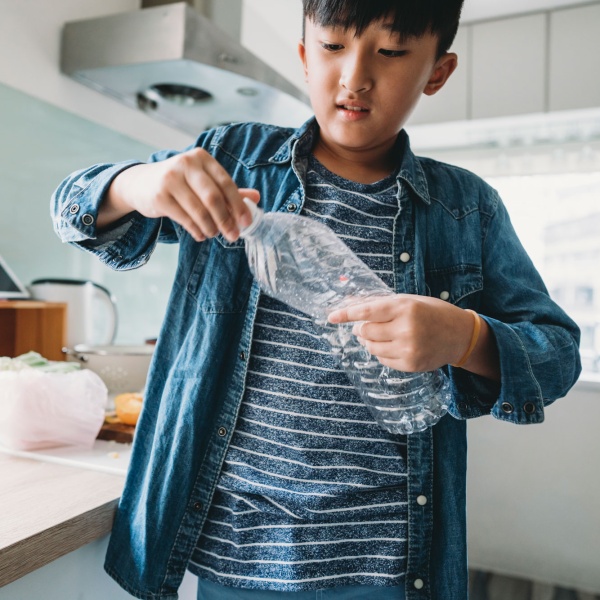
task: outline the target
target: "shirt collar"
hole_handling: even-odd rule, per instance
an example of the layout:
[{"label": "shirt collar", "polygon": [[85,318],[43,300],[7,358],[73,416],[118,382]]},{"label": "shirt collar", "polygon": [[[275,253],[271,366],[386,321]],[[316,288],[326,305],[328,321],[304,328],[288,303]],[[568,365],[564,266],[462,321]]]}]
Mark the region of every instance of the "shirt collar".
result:
[{"label": "shirt collar", "polygon": [[[431,203],[426,177],[419,159],[413,153],[410,148],[409,135],[402,129],[397,140],[399,154],[402,158],[397,177],[405,182],[426,205]],[[300,157],[307,156],[313,145],[314,136],[319,128],[315,117],[311,118],[293,133],[281,146],[268,161],[272,163],[281,163],[290,162],[293,156]]]},{"label": "shirt collar", "polygon": [[409,135],[403,129],[400,133],[398,139],[398,144],[403,144],[404,148],[401,154],[402,158],[399,172],[397,178],[406,182],[416,195],[428,205],[431,204],[431,200],[426,177],[422,167],[421,161],[415,156],[410,147]]}]

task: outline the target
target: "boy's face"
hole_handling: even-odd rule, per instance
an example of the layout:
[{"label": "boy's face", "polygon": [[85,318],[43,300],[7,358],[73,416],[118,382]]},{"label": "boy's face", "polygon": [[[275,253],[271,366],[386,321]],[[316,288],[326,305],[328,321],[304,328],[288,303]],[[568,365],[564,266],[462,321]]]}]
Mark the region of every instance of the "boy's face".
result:
[{"label": "boy's face", "polygon": [[348,151],[389,150],[423,93],[431,95],[440,89],[456,66],[456,54],[447,54],[436,60],[438,38],[430,34],[402,41],[383,21],[371,23],[358,38],[353,31],[335,27],[322,27],[307,19],[305,26],[305,37],[298,47],[303,64],[311,101],[320,129],[321,141],[333,150]]}]

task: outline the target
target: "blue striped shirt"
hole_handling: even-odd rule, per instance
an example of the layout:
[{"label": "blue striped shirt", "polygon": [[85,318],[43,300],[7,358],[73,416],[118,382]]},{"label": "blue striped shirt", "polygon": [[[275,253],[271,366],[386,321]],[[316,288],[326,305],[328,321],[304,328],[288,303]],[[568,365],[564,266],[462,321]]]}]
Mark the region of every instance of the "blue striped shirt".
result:
[{"label": "blue striped shirt", "polygon": [[[401,586],[406,568],[407,507],[405,438],[380,430],[330,352],[328,344],[309,317],[263,294],[259,303],[243,402],[208,518],[190,563],[190,571],[226,586],[293,591],[352,585]],[[373,184],[356,184],[330,172],[311,156],[308,163],[303,214],[327,224],[361,259],[393,288],[392,250],[393,223],[398,211],[397,182],[394,175]]]}]

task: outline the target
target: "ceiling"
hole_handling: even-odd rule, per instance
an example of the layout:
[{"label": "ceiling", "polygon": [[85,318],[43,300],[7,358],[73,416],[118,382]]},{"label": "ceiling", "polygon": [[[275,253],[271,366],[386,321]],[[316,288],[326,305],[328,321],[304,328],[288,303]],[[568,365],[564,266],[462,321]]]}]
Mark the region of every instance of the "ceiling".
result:
[{"label": "ceiling", "polygon": [[465,0],[463,11],[462,23],[469,22],[525,13],[583,4],[586,0]]}]

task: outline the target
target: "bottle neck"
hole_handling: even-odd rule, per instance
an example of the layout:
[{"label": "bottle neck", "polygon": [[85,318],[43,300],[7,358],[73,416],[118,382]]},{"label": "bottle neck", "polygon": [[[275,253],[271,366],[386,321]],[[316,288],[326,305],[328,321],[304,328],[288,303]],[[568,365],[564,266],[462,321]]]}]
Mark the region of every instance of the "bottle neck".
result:
[{"label": "bottle neck", "polygon": [[245,203],[249,209],[252,216],[252,220],[251,224],[244,228],[240,230],[240,237],[244,239],[248,239],[254,235],[259,227],[264,215],[264,211],[260,208],[253,202],[247,198],[243,198]]}]

